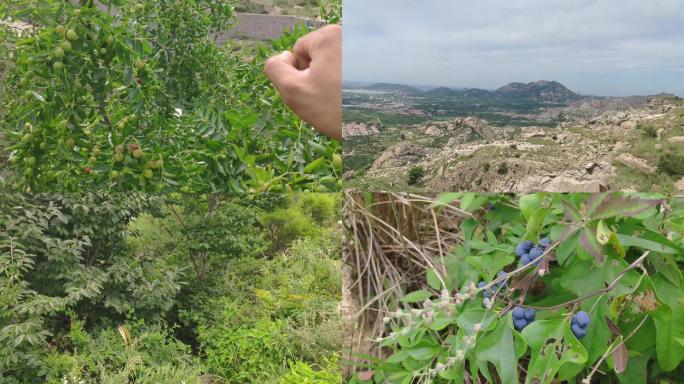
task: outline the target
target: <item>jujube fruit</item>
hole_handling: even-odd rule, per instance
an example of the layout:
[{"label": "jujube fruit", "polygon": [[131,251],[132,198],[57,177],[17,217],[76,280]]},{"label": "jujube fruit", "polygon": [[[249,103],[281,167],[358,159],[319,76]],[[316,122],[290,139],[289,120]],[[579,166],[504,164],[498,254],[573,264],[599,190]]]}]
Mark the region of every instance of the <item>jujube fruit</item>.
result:
[{"label": "jujube fruit", "polygon": [[69,29],[65,34],[65,36],[67,39],[72,41],[77,39],[78,37],[77,33],[73,30]]},{"label": "jujube fruit", "polygon": [[62,59],[64,57],[65,51],[61,48],[57,47],[53,52],[53,56],[58,59]]}]

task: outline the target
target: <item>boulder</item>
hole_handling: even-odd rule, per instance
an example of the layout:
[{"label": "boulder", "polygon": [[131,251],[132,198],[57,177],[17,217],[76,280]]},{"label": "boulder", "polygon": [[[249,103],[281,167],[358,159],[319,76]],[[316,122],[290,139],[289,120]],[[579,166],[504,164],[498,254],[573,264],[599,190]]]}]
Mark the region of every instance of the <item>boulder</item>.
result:
[{"label": "boulder", "polygon": [[684,178],[682,178],[674,184],[675,188],[678,192],[684,192]]},{"label": "boulder", "polygon": [[633,120],[630,120],[622,122],[621,127],[622,129],[627,130],[631,130],[636,129],[637,125],[637,122]]},{"label": "boulder", "polygon": [[684,143],[684,136],[673,136],[675,137],[671,137],[667,140],[671,143],[680,144]]},{"label": "boulder", "polygon": [[630,168],[646,173],[651,174],[656,172],[656,168],[651,165],[645,160],[634,156],[628,153],[622,153],[615,159],[620,163]]}]

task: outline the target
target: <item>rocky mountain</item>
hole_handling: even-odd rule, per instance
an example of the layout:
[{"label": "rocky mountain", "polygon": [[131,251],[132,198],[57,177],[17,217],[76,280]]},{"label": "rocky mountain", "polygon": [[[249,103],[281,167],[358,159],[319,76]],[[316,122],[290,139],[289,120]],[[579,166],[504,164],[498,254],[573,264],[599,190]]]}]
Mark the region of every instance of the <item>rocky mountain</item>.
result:
[{"label": "rocky mountain", "polygon": [[541,80],[536,82],[526,83],[514,82],[503,86],[493,91],[475,88],[461,89],[456,89],[444,87],[439,87],[425,92],[426,95],[435,96],[459,96],[479,98],[508,98],[527,99],[542,103],[553,104],[565,103],[591,97],[580,95],[572,91],[557,81],[551,81]]},{"label": "rocky mountain", "polygon": [[573,92],[557,81],[549,81],[542,80],[525,84],[516,82],[510,83],[494,91],[494,94],[501,96],[531,99],[554,102],[564,102],[581,98],[583,97]]},{"label": "rocky mountain", "polygon": [[[662,169],[661,159],[671,156],[684,156],[684,103],[681,99],[665,96],[651,99],[648,103],[618,111],[601,111],[591,117],[575,116],[553,127],[530,126],[522,127],[492,127],[486,120],[471,117],[429,122],[406,127],[405,140],[390,147],[380,155],[362,177],[368,180],[384,180],[387,185],[405,188],[409,172],[415,168],[420,168],[423,175],[419,182],[420,187],[433,192],[464,190],[491,192],[569,191],[596,192],[611,190],[642,190],[644,181],[661,183],[662,190],[684,189],[684,175]],[[516,85],[505,88],[508,93],[536,87]],[[551,84],[549,88],[565,92],[557,85]],[[443,143],[437,146],[420,143]]]}]

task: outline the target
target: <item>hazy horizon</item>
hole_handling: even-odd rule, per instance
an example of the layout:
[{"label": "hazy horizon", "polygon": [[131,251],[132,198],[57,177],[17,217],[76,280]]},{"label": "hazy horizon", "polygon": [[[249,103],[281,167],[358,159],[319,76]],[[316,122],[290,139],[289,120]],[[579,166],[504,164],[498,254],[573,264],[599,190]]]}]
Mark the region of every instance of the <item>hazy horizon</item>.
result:
[{"label": "hazy horizon", "polygon": [[496,0],[457,3],[446,0],[425,0],[419,3],[402,0],[376,0],[372,2],[357,0],[344,0],[344,82],[376,83],[381,82],[429,87],[438,87],[495,89],[512,82],[530,83],[540,80],[557,81],[578,94],[601,96],[653,95],[663,92],[684,96],[684,5],[684,0],[656,0],[652,2],[607,0],[596,2],[586,0],[546,1],[522,0],[502,3]]}]

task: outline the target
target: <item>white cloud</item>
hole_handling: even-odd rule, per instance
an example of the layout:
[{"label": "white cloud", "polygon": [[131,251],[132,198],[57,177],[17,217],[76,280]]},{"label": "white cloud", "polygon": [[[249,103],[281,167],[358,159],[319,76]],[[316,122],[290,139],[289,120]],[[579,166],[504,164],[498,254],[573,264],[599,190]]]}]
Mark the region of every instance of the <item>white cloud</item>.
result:
[{"label": "white cloud", "polygon": [[684,95],[684,76],[671,68],[680,68],[684,60],[684,0],[601,0],[481,0],[477,1],[433,0],[412,1],[404,0],[344,0],[344,74],[346,80],[375,81],[389,81],[406,83],[494,88],[512,81],[559,80],[578,92],[608,95],[642,94],[666,91]]}]

